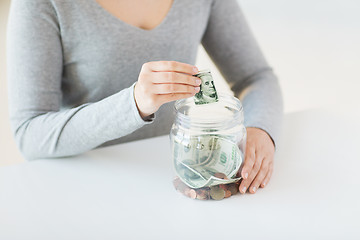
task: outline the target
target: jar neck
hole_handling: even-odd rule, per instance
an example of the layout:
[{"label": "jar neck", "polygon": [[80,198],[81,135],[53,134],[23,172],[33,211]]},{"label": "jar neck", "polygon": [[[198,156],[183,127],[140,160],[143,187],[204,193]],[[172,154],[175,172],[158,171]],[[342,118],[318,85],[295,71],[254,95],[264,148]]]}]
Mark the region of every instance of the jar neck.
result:
[{"label": "jar neck", "polygon": [[191,107],[195,111],[200,107],[194,104],[194,100],[191,98],[179,100],[175,103],[175,111],[176,117],[175,121],[177,125],[189,129],[196,129],[204,131],[210,131],[225,130],[241,124],[243,124],[244,119],[243,114],[243,109],[240,101],[236,98],[232,96],[220,94],[219,97],[219,103],[221,100],[221,105],[218,106],[223,111],[228,111],[231,115],[222,117],[221,114],[217,114],[216,112],[207,112],[205,118],[204,115],[198,116],[193,116],[188,114]]}]

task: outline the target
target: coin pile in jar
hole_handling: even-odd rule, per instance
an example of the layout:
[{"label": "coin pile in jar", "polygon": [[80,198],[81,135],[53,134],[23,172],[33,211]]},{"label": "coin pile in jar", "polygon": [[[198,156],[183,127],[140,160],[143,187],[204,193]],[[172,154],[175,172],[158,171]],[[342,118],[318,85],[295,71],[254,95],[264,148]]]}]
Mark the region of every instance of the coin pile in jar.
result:
[{"label": "coin pile in jar", "polygon": [[[236,183],[223,184],[207,187],[199,188],[197,189],[191,188],[182,182],[180,178],[177,177],[173,180],[173,184],[176,190],[188,197],[193,199],[206,200],[222,200],[222,199],[231,197],[231,196],[236,194],[240,191],[239,190],[240,181],[234,182]],[[219,178],[224,176],[219,175],[222,173],[217,173],[219,174],[214,174]]]}]

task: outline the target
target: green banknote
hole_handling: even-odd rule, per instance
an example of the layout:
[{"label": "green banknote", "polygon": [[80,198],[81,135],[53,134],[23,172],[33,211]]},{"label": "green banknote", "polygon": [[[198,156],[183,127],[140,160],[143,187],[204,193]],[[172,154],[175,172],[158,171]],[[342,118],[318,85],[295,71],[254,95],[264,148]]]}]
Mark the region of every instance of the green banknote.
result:
[{"label": "green banknote", "polygon": [[[238,147],[237,144],[224,137],[215,135],[205,135],[203,136],[193,136],[188,143],[174,141],[173,152],[175,169],[178,176],[185,184],[192,188],[199,188],[231,183],[241,179],[235,177],[241,165],[243,157],[241,152]],[[216,177],[216,173],[221,173],[227,176],[228,179],[223,179]]]},{"label": "green banknote", "polygon": [[200,78],[202,82],[200,86],[200,91],[194,95],[195,104],[197,105],[213,103],[218,101],[218,97],[217,92],[215,88],[214,82],[210,70],[203,70],[193,76],[198,77]]}]

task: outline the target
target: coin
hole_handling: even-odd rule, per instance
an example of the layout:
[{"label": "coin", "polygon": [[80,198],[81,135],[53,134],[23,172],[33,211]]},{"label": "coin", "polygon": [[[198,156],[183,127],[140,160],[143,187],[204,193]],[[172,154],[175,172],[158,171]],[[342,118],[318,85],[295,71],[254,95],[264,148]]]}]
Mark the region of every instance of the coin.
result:
[{"label": "coin", "polygon": [[210,187],[210,195],[212,199],[217,200],[222,200],[225,196],[225,191],[221,188],[218,186],[212,186],[214,187]]},{"label": "coin", "polygon": [[205,200],[209,199],[209,191],[205,189],[197,189],[196,192],[197,196],[195,197],[200,200]]},{"label": "coin", "polygon": [[184,195],[188,197],[190,197],[190,191],[193,190],[188,187],[186,187],[183,192]]},{"label": "coin", "polygon": [[179,178],[175,178],[173,181],[173,186],[174,184],[175,189],[183,193],[186,188],[188,188],[188,186],[182,182]]},{"label": "coin", "polygon": [[193,189],[192,188],[189,192],[189,197],[193,199],[195,199],[197,195],[195,190]]},{"label": "coin", "polygon": [[218,172],[214,174],[214,178],[215,177],[222,179],[228,179],[226,175],[224,173]]},{"label": "coin", "polygon": [[176,190],[188,197],[193,199],[206,200],[212,199],[215,200],[222,200],[222,199],[231,197],[231,196],[236,194],[240,190],[238,190],[240,182],[240,181],[228,184],[220,184],[215,186],[198,188],[198,189],[191,188],[188,186],[183,182],[182,182],[180,178],[176,177],[173,181],[173,184]]},{"label": "coin", "polygon": [[225,198],[229,198],[231,195],[232,197],[232,195],[231,191],[227,190],[225,192]]},{"label": "coin", "polygon": [[236,195],[234,194],[238,193],[238,185],[234,183],[230,183],[232,184],[228,184],[228,186],[227,186],[229,191],[231,192],[231,195]]},{"label": "coin", "polygon": [[179,178],[175,178],[173,181],[173,184],[176,190],[178,190],[179,187],[182,182],[181,181]]}]

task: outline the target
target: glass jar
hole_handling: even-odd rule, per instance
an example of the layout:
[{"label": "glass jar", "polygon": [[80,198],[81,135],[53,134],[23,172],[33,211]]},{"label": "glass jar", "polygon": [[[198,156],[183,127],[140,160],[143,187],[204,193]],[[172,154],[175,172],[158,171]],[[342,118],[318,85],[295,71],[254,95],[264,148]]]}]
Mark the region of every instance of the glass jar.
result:
[{"label": "glass jar", "polygon": [[171,146],[172,150],[172,157],[176,175],[173,183],[176,189],[188,197],[200,199],[213,199],[218,200],[235,194],[238,190],[238,185],[240,178],[238,174],[244,158],[246,139],[246,129],[243,123],[244,122],[243,109],[240,101],[236,98],[230,95],[223,95],[219,94],[219,102],[201,105],[196,105],[193,98],[182,99],[175,102],[175,111],[176,117],[170,133]]}]

